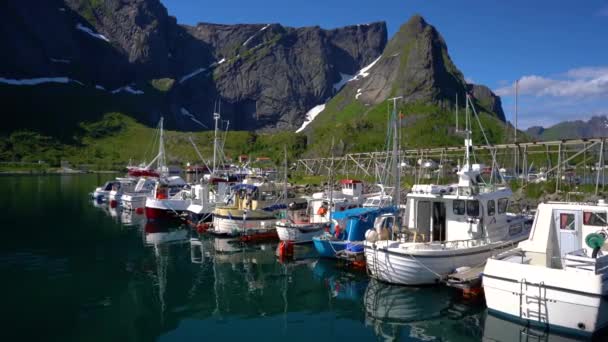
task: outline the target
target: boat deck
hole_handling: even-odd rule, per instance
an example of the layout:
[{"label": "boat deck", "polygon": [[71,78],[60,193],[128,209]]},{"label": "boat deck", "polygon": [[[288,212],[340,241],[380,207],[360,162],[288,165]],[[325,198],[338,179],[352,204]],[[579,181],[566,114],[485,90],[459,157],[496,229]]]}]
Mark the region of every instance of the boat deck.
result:
[{"label": "boat deck", "polygon": [[485,262],[484,264],[464,270],[459,272],[455,272],[447,276],[445,281],[447,286],[453,287],[461,289],[467,289],[478,286],[481,282],[482,274],[485,267]]}]

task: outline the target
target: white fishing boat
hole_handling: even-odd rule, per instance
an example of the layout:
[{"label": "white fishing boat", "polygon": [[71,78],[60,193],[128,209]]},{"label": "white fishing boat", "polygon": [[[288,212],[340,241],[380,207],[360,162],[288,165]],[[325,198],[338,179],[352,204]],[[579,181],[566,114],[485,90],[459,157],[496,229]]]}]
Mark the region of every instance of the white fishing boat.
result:
[{"label": "white fishing boat", "polygon": [[219,181],[216,180],[210,183],[204,182],[193,185],[190,190],[191,191],[190,196],[191,200],[190,204],[186,209],[189,215],[190,220],[195,224],[203,221],[207,221],[211,220],[213,212],[217,204],[225,203],[225,201],[230,197],[230,187],[235,184],[223,180]]},{"label": "white fishing boat", "polygon": [[340,182],[341,189],[339,191],[329,188],[325,191],[312,194],[312,199],[309,203],[310,223],[326,223],[330,222],[331,213],[359,207],[365,202],[366,197],[363,193],[363,182],[355,179],[342,179]]},{"label": "white fishing boat", "polygon": [[585,335],[590,335],[608,326],[608,245],[605,241],[608,236],[608,206],[603,200],[596,204],[582,203],[560,203],[556,202],[542,203],[538,207],[529,239],[520,243],[516,249],[498,255],[488,260],[483,273],[483,286],[488,308],[492,312],[553,330]]},{"label": "white fishing boat", "polygon": [[277,221],[276,227],[279,238],[282,241],[289,241],[295,243],[308,243],[312,242],[312,238],[323,233],[325,228],[329,225],[329,223],[323,222],[311,222],[312,215],[311,210],[314,207],[310,204],[321,200],[309,199],[300,199],[290,203],[286,212],[286,218]]},{"label": "white fishing boat", "polygon": [[151,178],[141,177],[137,182],[132,192],[126,192],[121,195],[120,201],[121,205],[124,209],[133,210],[140,208],[144,208],[145,204],[146,198],[151,195],[157,182],[157,178]]},{"label": "white fishing boat", "polygon": [[151,196],[147,196],[145,200],[145,214],[148,219],[169,219],[177,217],[187,210],[191,203],[191,194],[190,189],[183,179],[178,176],[171,176],[169,177],[163,177],[158,179],[152,192]]},{"label": "white fishing boat", "polygon": [[137,183],[138,179],[128,177],[124,178],[119,177],[115,179],[119,182],[112,186],[112,190],[108,193],[108,201],[110,204],[110,206],[117,206],[120,202],[122,195],[125,193],[134,191],[135,187]]},{"label": "white fishing boat", "polygon": [[108,197],[113,188],[114,188],[119,185],[119,181],[115,179],[114,180],[110,180],[104,183],[102,186],[95,188],[94,192],[91,195],[92,198],[100,202],[104,202],[108,200]]},{"label": "white fishing boat", "polygon": [[470,153],[472,149],[471,132],[468,117],[468,105],[470,101],[467,95],[467,119],[465,145],[465,164],[458,173],[459,183],[445,186],[433,185],[414,185],[411,192],[407,196],[406,212],[403,218],[396,216],[384,225],[376,225],[376,230],[367,233],[364,246],[368,272],[374,278],[394,284],[412,285],[433,284],[440,282],[457,269],[463,267],[481,267],[490,256],[512,248],[519,242],[524,240],[528,237],[531,220],[526,216],[506,213],[512,193],[508,187],[485,184],[481,176],[480,167],[470,164]]},{"label": "white fishing boat", "polygon": [[282,196],[282,188],[273,182],[267,182],[262,177],[247,177],[242,183],[232,186],[231,191],[231,195],[228,199],[229,205],[222,205],[216,206],[213,212],[213,223],[208,232],[220,235],[231,236],[245,235],[250,236],[256,235],[261,236],[267,235],[276,237],[276,231],[275,224],[280,210],[288,208]]},{"label": "white fishing boat", "polygon": [[[223,165],[225,161],[223,150],[224,142],[219,136],[220,122],[221,117],[219,113],[214,113],[213,117],[215,121],[213,152],[213,156],[210,173],[203,176],[198,184],[194,184],[191,188],[191,202],[187,209],[189,218],[192,224],[197,225],[202,222],[206,222],[211,220],[213,212],[217,204],[226,204],[230,196],[230,187],[235,184],[236,178],[229,172],[225,172]],[[190,140],[199,157],[204,164],[207,165],[205,161],[194,142]],[[222,170],[217,170],[220,163],[222,166]],[[228,129],[228,121],[226,121],[226,134]]]}]

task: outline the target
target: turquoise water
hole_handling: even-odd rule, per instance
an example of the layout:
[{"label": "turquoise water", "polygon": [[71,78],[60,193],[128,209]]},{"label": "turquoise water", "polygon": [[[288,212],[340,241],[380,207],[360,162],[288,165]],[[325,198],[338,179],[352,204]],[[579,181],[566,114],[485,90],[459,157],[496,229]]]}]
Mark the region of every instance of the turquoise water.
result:
[{"label": "turquoise water", "polygon": [[[317,260],[310,246],[296,249],[296,261],[281,264],[275,256],[276,243],[241,246],[228,240],[202,236],[177,224],[150,224],[140,215],[113,209],[90,202],[88,193],[112,176],[102,175],[53,176],[0,176],[0,198],[2,237],[0,241],[0,262],[3,321],[0,337],[1,341],[46,340],[77,341],[209,341],[263,340],[316,341],[336,340],[359,341],[387,340],[424,341],[478,341],[483,339],[518,340],[532,333],[524,327],[487,315],[483,303],[464,302],[455,291],[442,287],[409,288],[392,286],[368,280],[366,273],[345,269],[328,260]],[[565,340],[558,336],[545,334],[541,340]]]}]

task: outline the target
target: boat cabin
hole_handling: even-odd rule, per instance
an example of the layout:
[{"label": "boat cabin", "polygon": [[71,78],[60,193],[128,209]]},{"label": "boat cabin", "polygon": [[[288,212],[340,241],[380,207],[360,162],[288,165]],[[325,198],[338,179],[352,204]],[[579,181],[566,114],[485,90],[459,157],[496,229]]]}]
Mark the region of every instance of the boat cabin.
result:
[{"label": "boat cabin", "polygon": [[259,186],[243,183],[232,186],[231,191],[232,193],[229,200],[233,205],[239,209],[255,210],[260,209],[265,209],[270,206],[274,205],[281,196],[282,190],[267,183],[262,184]]},{"label": "boat cabin", "polygon": [[[608,236],[608,204],[601,200],[596,204],[582,203],[568,203],[552,202],[539,204],[535,217],[529,239],[520,243],[518,247],[525,252],[526,257],[531,258],[528,263],[553,268],[562,268],[568,266],[569,259],[574,260],[578,257],[596,257],[603,254],[608,254],[608,244],[604,243]],[[589,244],[598,246],[592,249]]]},{"label": "boat cabin", "polygon": [[363,185],[362,181],[358,180],[350,179],[342,179],[340,182],[342,189],[342,193],[346,196],[354,197],[358,197],[362,195],[363,193]]},{"label": "boat cabin", "polygon": [[426,242],[444,242],[487,238],[489,242],[498,241],[512,235],[520,234],[524,228],[524,225],[508,225],[513,217],[507,211],[512,193],[509,188],[483,185],[478,170],[466,168],[459,172],[460,177],[459,183],[451,185],[442,185],[422,184],[414,185],[411,192],[407,196],[407,207],[404,220],[406,228],[415,234],[417,241]]},{"label": "boat cabin", "polygon": [[179,176],[169,176],[171,177],[162,178],[155,182],[153,194],[153,198],[160,199],[166,199],[170,198],[182,190],[187,187],[187,183]]}]

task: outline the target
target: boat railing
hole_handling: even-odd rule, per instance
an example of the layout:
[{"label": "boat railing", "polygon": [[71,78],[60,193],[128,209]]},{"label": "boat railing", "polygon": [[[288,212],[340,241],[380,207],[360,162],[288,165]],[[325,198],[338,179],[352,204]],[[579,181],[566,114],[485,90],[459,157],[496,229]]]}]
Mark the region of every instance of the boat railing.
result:
[{"label": "boat railing", "polygon": [[605,255],[594,258],[587,256],[584,250],[583,249],[575,251],[566,254],[562,260],[565,268],[578,269],[582,270],[591,271],[597,274],[603,274],[608,273],[608,255]]}]

